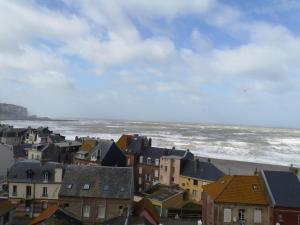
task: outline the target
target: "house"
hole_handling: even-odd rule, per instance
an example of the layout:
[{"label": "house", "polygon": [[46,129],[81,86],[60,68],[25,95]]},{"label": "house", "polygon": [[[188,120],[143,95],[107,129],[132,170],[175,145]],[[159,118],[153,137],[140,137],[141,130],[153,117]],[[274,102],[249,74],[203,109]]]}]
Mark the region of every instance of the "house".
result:
[{"label": "house", "polygon": [[32,144],[19,144],[21,145],[17,145],[13,146],[13,156],[15,161],[28,159],[28,149],[31,149],[32,148]]},{"label": "house", "polygon": [[258,176],[226,176],[213,183],[203,186],[203,194],[202,198],[203,204],[202,208],[203,224],[208,225],[231,225],[235,224],[242,225],[257,225],[255,224],[269,225],[271,214],[267,194],[262,179]]},{"label": "house", "polygon": [[145,197],[150,200],[160,217],[167,217],[168,215],[168,209],[172,208],[172,209],[176,208],[179,209],[183,206],[184,202],[184,190],[179,188],[175,186],[160,186],[158,190],[156,190]]},{"label": "house", "polygon": [[32,217],[36,217],[45,209],[49,206],[58,204],[58,194],[61,185],[63,173],[63,168],[61,164],[53,162],[42,163],[36,160],[25,160],[16,162],[10,169],[8,173],[7,179],[9,192],[9,201],[12,203],[17,205],[16,210],[17,215],[23,216],[26,215]]},{"label": "house", "polygon": [[31,221],[32,222],[28,225],[46,225],[44,224],[51,225],[55,225],[59,224],[64,225],[82,225],[83,223],[78,219],[77,219],[75,215],[72,215],[59,208],[57,207],[59,206],[50,206],[41,213],[38,217]]},{"label": "house", "polygon": [[[164,148],[153,147],[149,147],[140,152],[139,159],[137,163],[138,173],[137,177],[138,177],[138,192],[144,192],[150,189],[155,185],[159,184],[160,180],[164,180],[165,175],[169,181],[164,181],[167,183],[176,183],[179,177],[179,172],[180,170],[178,162],[184,158],[189,159],[193,159],[194,155],[187,150],[166,149]],[[164,171],[162,175],[160,175],[160,171]]]},{"label": "house", "polygon": [[7,201],[0,201],[0,225],[11,225],[12,223],[12,221],[15,215],[15,205],[12,204]]},{"label": "house", "polygon": [[34,145],[33,146],[28,153],[28,159],[32,159],[32,158],[46,162],[49,161],[62,163],[67,164],[71,164],[73,163],[75,154],[78,152],[81,145],[81,142],[75,141],[64,141],[62,142],[61,142],[50,144],[49,143]]},{"label": "house", "polygon": [[78,216],[85,225],[89,225],[93,224],[98,225],[107,220],[120,216],[125,216],[131,209],[133,194],[133,173],[131,167],[115,167],[79,165],[67,165],[63,182],[59,194],[59,204],[66,211]]},{"label": "house", "polygon": [[273,225],[277,224],[284,225],[296,225],[300,224],[300,183],[297,177],[294,173],[285,171],[262,171],[261,175],[264,181],[272,207],[272,217],[271,224]]},{"label": "house", "polygon": [[39,127],[35,129],[30,127],[29,126],[27,133],[26,131],[26,136],[24,142],[27,144],[36,144],[47,143],[49,134],[50,135],[53,132],[49,130],[48,127]]},{"label": "house", "polygon": [[207,162],[199,161],[199,159],[195,159],[197,160],[185,160],[182,162],[179,180],[179,186],[183,189],[187,191],[187,195],[189,200],[195,201],[197,202],[201,201],[202,192],[203,190],[202,186],[216,181],[220,178],[224,176],[225,174],[210,162]]},{"label": "house", "polygon": [[97,139],[95,145],[92,149],[86,150],[87,148],[79,150],[75,155],[74,160],[74,164],[80,165],[95,164],[101,165],[104,166],[114,166],[125,167],[126,165],[126,158],[122,151],[118,148],[116,144],[113,140],[109,140]]},{"label": "house", "polygon": [[14,128],[10,126],[5,126],[0,129],[0,143],[8,145],[13,145],[11,146],[20,145],[23,141],[24,137],[26,130],[27,129],[19,128]]}]

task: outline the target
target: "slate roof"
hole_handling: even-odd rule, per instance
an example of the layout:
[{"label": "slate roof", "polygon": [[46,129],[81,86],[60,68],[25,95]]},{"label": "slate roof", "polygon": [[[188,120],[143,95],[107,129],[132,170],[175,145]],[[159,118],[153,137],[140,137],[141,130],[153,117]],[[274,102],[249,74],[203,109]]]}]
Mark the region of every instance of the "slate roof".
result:
[{"label": "slate roof", "polygon": [[62,148],[71,147],[79,147],[83,144],[81,142],[75,141],[65,141],[56,143],[55,142],[55,146]]},{"label": "slate roof", "polygon": [[[60,197],[84,197],[107,198],[112,198],[131,199],[132,189],[132,180],[133,172],[131,167],[110,167],[90,166],[86,166],[70,165],[66,167],[66,168],[62,185],[59,194]],[[84,185],[86,184],[90,185],[88,189],[84,191]]]},{"label": "slate roof", "polygon": [[226,175],[215,182],[207,185],[203,186],[204,191],[206,191],[209,196],[217,203],[239,204],[260,205],[268,205],[267,196],[262,179],[258,176],[237,176],[239,175],[231,176]]},{"label": "slate roof", "polygon": [[149,141],[146,136],[141,136],[137,134],[132,135],[124,134],[123,134],[117,142],[117,146],[122,150],[123,150],[127,153],[129,153],[139,155],[144,148],[145,148],[147,144],[150,144]]},{"label": "slate roof", "polygon": [[22,145],[13,146],[13,150],[14,158],[27,158],[27,148],[31,148],[32,146],[32,144],[20,144]]},{"label": "slate roof", "polygon": [[190,177],[192,178],[206,180],[211,181],[215,181],[224,176],[225,174],[215,166],[211,163],[207,162],[202,162],[198,160],[186,160],[182,162],[182,164],[180,174],[180,175]]},{"label": "slate roof", "polygon": [[149,156],[152,160],[153,162],[155,159],[159,159],[162,156],[173,156],[184,157],[188,159],[193,159],[194,155],[190,152],[185,150],[169,149],[156,147],[148,147],[148,148],[144,150],[141,152],[141,156],[143,156],[143,160],[146,164],[147,160],[147,159]]},{"label": "slate roof", "polygon": [[300,208],[300,183],[296,175],[291,172],[285,171],[262,171],[262,176],[265,182],[268,193],[272,201],[273,205],[273,206],[277,207]]},{"label": "slate roof", "polygon": [[[62,167],[62,165],[58,163],[54,162],[47,162],[43,164],[40,161],[36,160],[20,160],[22,161],[17,161],[10,169],[8,175],[8,182],[30,183],[32,182],[35,183],[42,183],[43,181],[43,172],[48,170],[49,174],[49,179],[48,183],[54,183],[54,179],[55,169],[57,167]],[[28,178],[27,177],[27,171],[29,171],[30,169],[33,173],[32,179]]]}]

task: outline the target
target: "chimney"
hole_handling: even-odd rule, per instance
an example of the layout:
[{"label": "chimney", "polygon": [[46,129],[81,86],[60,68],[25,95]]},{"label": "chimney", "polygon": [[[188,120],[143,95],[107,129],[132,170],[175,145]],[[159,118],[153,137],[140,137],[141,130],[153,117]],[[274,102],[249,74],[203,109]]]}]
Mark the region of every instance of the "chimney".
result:
[{"label": "chimney", "polygon": [[289,168],[289,171],[295,174],[296,175],[298,175],[299,169],[293,166],[295,165],[291,164]]},{"label": "chimney", "polygon": [[152,138],[149,138],[149,147],[152,147]]},{"label": "chimney", "polygon": [[55,172],[54,179],[55,183],[61,183],[62,182],[63,170],[61,167],[57,167],[55,168]]},{"label": "chimney", "polygon": [[174,147],[173,145],[172,150],[175,150],[175,146]]},{"label": "chimney", "polygon": [[207,159],[208,163],[211,163],[211,158],[209,158]]}]

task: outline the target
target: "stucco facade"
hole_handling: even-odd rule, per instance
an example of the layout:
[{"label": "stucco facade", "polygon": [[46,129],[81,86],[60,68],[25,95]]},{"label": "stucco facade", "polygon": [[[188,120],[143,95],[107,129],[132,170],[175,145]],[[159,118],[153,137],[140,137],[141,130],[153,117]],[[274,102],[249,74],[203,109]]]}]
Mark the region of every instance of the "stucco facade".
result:
[{"label": "stucco facade", "polygon": [[180,168],[180,157],[172,156],[164,156],[160,157],[160,174],[159,179],[160,183],[164,185],[179,184]]}]

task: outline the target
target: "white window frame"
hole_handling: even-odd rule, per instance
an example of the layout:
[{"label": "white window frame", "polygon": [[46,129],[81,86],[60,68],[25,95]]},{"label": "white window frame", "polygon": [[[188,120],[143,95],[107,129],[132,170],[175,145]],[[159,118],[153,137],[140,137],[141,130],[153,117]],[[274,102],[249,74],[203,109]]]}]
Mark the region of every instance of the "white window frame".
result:
[{"label": "white window frame", "polygon": [[82,211],[82,215],[83,217],[88,218],[90,217],[90,205],[83,205]]},{"label": "white window frame", "polygon": [[262,222],[262,210],[260,209],[255,209],[254,212],[254,223],[261,224]]},{"label": "white window frame", "polygon": [[105,219],[106,209],[105,205],[103,204],[102,206],[102,204],[98,206],[97,217],[97,218],[101,219]]},{"label": "white window frame", "polygon": [[155,177],[159,177],[159,171],[157,170],[155,170]]},{"label": "white window frame", "polygon": [[231,223],[232,221],[232,209],[230,208],[224,208],[224,223]]},{"label": "white window frame", "polygon": [[155,159],[155,165],[158,166],[159,166],[159,159]]},{"label": "white window frame", "polygon": [[143,156],[140,156],[139,158],[139,162],[142,163],[143,163]]}]

